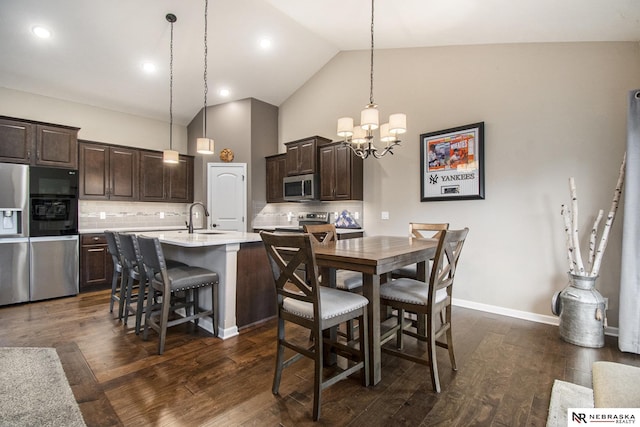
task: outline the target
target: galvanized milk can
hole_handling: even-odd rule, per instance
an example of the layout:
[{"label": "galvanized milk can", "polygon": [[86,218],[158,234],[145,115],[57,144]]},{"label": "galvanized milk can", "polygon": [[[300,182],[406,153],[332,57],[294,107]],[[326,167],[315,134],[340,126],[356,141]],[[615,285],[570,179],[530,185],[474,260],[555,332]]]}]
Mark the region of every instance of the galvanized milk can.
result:
[{"label": "galvanized milk can", "polygon": [[595,287],[596,277],[577,276],[569,273],[569,283],[567,287],[554,295],[552,302],[552,312],[560,317],[559,329],[561,338],[566,341],[579,346],[597,348],[604,346],[604,328],[606,321],[606,301]]}]

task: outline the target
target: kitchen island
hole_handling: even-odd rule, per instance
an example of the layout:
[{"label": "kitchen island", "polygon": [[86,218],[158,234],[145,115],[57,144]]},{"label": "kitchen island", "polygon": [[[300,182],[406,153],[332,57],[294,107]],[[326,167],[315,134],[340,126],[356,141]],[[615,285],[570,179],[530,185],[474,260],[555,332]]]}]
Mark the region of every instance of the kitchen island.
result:
[{"label": "kitchen island", "polygon": [[[218,337],[225,339],[238,335],[238,328],[236,308],[251,310],[253,305],[238,301],[238,257],[241,247],[246,247],[246,252],[263,251],[260,235],[256,233],[204,230],[196,230],[192,235],[185,230],[173,231],[139,231],[135,234],[148,237],[157,237],[162,244],[165,257],[183,262],[187,264],[210,269],[218,273],[220,282],[218,288],[218,307],[214,309],[218,320]],[[264,269],[263,286],[255,286],[254,297],[268,301],[272,301],[273,310],[275,316],[275,291],[271,283],[270,271]],[[203,289],[200,300],[203,308],[211,308],[211,302],[207,291]],[[209,318],[200,319],[199,325],[213,334],[213,324]],[[257,295],[258,291],[264,294],[274,293],[272,298]],[[263,267],[266,263],[266,252],[264,252]],[[267,309],[266,317],[272,315]]]}]

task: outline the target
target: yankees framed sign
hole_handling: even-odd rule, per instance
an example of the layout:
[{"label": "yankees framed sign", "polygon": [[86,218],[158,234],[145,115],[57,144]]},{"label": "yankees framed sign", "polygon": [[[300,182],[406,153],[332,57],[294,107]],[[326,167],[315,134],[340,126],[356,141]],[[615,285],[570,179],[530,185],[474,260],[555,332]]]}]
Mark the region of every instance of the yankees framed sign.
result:
[{"label": "yankees framed sign", "polygon": [[484,199],[485,195],[484,184],[484,122],[471,124],[433,132],[425,133],[420,135],[421,189],[421,201],[467,200],[474,199]]}]

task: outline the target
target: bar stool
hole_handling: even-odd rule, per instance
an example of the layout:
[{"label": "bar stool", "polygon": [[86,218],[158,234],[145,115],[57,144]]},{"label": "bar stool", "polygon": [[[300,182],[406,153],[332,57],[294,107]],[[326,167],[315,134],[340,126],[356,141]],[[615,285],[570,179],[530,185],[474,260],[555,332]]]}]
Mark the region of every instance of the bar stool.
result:
[{"label": "bar stool", "polygon": [[[167,329],[172,326],[192,321],[197,325],[200,318],[208,316],[212,318],[214,336],[217,336],[217,298],[219,278],[217,273],[204,268],[186,265],[169,268],[165,259],[161,245],[158,239],[139,236],[138,241],[141,257],[141,263],[144,269],[144,274],[148,280],[149,290],[145,311],[145,319],[143,339],[147,340],[149,328],[159,333],[158,355],[164,353]],[[199,289],[205,287],[211,287],[211,309],[202,310],[199,304]],[[169,314],[181,308],[185,309],[185,316],[169,320]],[[180,298],[180,294],[184,294],[184,298]]]},{"label": "bar stool", "polygon": [[118,301],[118,319],[122,319],[123,315],[123,301],[122,284],[123,280],[122,271],[123,270],[121,258],[121,252],[119,248],[119,242],[118,233],[107,230],[104,232],[108,247],[108,250],[112,257],[113,265],[113,270],[110,300],[110,313],[114,312],[113,311],[114,302]]}]

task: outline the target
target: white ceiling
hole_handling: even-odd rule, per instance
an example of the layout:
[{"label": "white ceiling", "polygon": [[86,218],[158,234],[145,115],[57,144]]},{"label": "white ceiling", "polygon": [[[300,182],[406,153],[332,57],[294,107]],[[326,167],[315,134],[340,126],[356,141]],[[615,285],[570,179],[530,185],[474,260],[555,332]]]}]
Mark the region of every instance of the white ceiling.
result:
[{"label": "white ceiling", "polygon": [[[203,106],[203,61],[204,0],[0,0],[0,86],[167,121],[169,114],[169,52],[170,26],[164,16],[170,12],[178,16],[174,27],[174,121],[186,126]],[[251,97],[276,105],[280,104],[341,50],[369,49],[370,40],[370,0],[209,0],[208,105]],[[640,41],[640,0],[375,0],[375,48],[538,42],[611,41]],[[54,36],[46,40],[37,39],[30,33],[34,25],[48,26]],[[142,61],[154,61],[158,68],[153,75],[141,71]],[[259,38],[266,36],[272,40],[272,47],[265,52],[258,45]],[[216,92],[224,86],[232,92],[229,98],[222,98]]]}]

